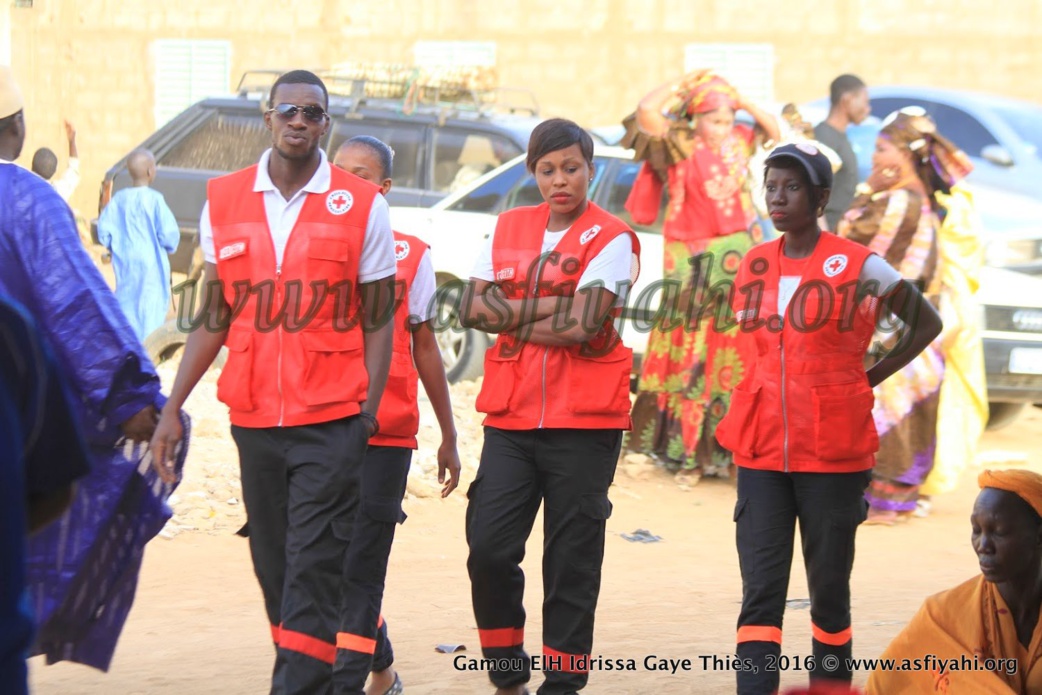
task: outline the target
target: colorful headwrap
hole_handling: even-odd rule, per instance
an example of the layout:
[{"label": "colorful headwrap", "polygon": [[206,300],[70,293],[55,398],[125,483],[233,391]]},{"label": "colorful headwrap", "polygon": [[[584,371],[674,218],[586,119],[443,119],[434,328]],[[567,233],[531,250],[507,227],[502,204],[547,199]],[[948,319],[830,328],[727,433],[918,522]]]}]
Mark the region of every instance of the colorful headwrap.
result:
[{"label": "colorful headwrap", "polygon": [[980,488],[994,488],[1010,492],[1017,495],[1030,505],[1038,514],[1042,517],[1042,475],[1027,470],[1014,469],[1010,470],[986,470],[981,472],[978,477],[978,484]]},{"label": "colorful headwrap", "polygon": [[948,194],[955,183],[964,178],[972,171],[973,166],[966,154],[938,132],[936,126],[922,108],[910,107],[893,113],[884,120],[881,135],[887,138],[897,146],[912,153],[916,166],[916,172],[931,196],[938,191]]},{"label": "colorful headwrap", "polygon": [[698,114],[707,113],[726,106],[734,109],[737,104],[737,90],[721,77],[711,71],[706,70],[691,84],[686,86],[678,95],[678,102],[670,111],[670,115],[677,118],[688,119]]}]

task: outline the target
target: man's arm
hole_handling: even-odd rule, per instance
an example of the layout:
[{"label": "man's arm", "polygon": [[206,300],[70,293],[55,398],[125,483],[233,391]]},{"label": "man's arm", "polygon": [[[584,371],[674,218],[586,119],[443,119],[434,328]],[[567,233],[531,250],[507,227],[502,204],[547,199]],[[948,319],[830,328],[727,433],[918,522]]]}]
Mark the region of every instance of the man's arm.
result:
[{"label": "man's arm", "polygon": [[176,443],[181,440],[183,434],[179,413],[194,388],[216,358],[226,339],[228,327],[227,321],[231,311],[221,291],[216,265],[210,262],[205,262],[202,283],[203,302],[196,320],[197,329],[189,333],[171,393],[163,409],[152,439],[153,465],[163,481],[172,484],[176,479],[173,459]]},{"label": "man's arm", "polygon": [[53,181],[53,185],[63,199],[68,202],[79,183],[80,178],[78,152],[76,141],[76,129],[67,119],[64,123],[68,141],[69,159],[66,169],[60,177]]}]

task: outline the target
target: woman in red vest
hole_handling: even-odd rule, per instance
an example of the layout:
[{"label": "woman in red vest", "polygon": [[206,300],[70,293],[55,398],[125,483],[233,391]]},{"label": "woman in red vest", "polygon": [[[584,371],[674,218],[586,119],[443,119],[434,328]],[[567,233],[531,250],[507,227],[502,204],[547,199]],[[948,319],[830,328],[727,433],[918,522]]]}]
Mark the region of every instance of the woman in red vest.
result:
[{"label": "woman in red vest", "polygon": [[[342,642],[335,667],[334,684],[357,681],[372,671],[367,695],[401,695],[403,684],[393,666],[394,657],[385,622],[380,613],[388,561],[396,526],[407,518],[401,508],[419,425],[417,378],[422,382],[441,429],[442,442],[437,453],[439,482],[443,483],[442,498],[446,497],[458,486],[460,467],[450,394],[441,354],[429,321],[434,318],[435,275],[428,246],[417,238],[394,231],[399,303],[394,316],[394,346],[387,386],[376,417],[382,429],[370,439],[361,474],[361,510],[352,528],[352,539],[345,564],[345,599],[348,603],[341,613],[350,624],[343,625],[338,640]],[[333,164],[380,187],[385,197],[392,186],[393,152],[387,144],[371,136],[355,136],[340,146]]]},{"label": "woman in red vest", "polygon": [[472,598],[484,657],[510,666],[489,672],[499,695],[523,694],[531,673],[524,645],[523,573],[519,565],[540,504],[545,502],[543,573],[544,586],[542,668],[546,677],[539,694],[575,693],[586,685],[610,500],[607,493],[615,472],[623,431],[630,428],[629,383],[633,352],[623,345],[613,324],[639,269],[639,241],[627,225],[588,200],[587,192],[594,175],[592,138],[572,121],[554,119],[541,123],[531,134],[527,162],[545,203],[504,212],[475,267],[462,310],[463,324],[500,335],[486,354],[484,380],[475,406],[487,416],[479,471],[468,493],[467,530]]},{"label": "woman in red vest", "polygon": [[[856,530],[868,510],[864,497],[879,442],[872,415],[873,388],[919,354],[941,332],[941,319],[921,294],[882,259],[863,246],[821,231],[817,223],[827,202],[833,175],[828,158],[810,142],[777,147],[766,160],[765,191],[771,219],[784,236],[750,250],[739,269],[732,301],[743,339],[751,342],[756,359],[733,393],[730,408],[716,432],[718,442],[733,453],[737,469],[738,497],[734,515],[743,589],[742,610],[738,621],[737,654],[744,668],[737,673],[738,693],[773,693],[779,686],[779,671],[794,667],[781,656],[782,626],[797,520],[799,524],[811,603],[812,655],[797,665],[808,672],[814,685],[846,692],[852,677],[847,659],[851,657],[850,575],[853,563]],[[898,344],[867,372],[864,363],[882,303],[909,327]]]}]

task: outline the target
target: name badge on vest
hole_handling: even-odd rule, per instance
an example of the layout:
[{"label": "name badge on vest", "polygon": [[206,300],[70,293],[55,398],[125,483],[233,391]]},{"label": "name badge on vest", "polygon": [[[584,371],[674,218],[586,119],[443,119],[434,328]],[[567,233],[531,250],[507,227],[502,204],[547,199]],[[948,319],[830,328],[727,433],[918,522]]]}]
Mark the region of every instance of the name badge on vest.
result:
[{"label": "name badge on vest", "polygon": [[245,253],[247,246],[246,242],[236,242],[221,248],[218,256],[219,260],[225,260],[239,256]]},{"label": "name badge on vest", "polygon": [[515,276],[515,269],[512,267],[508,267],[500,270],[495,274],[496,281],[509,280],[513,279]]}]

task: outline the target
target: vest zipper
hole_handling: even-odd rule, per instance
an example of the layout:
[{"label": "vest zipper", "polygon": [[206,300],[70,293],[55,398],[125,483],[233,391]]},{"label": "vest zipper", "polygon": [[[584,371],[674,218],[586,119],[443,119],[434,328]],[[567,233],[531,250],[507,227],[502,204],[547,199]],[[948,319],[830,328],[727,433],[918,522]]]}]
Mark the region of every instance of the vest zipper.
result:
[{"label": "vest zipper", "polygon": [[783,456],[784,472],[789,472],[789,435],[786,396],[786,380],[785,359],[784,342],[783,338],[784,334],[784,326],[782,332],[779,336],[779,348],[781,352],[781,394],[783,425]]},{"label": "vest zipper", "polygon": [[[283,333],[280,320],[280,324],[276,329],[278,337],[277,378],[277,386],[279,397],[279,417],[278,426],[282,428],[284,419],[284,402],[282,382]],[[278,265],[276,269],[275,283],[276,291],[276,306],[281,307],[282,298],[281,295],[281,265]]]}]

